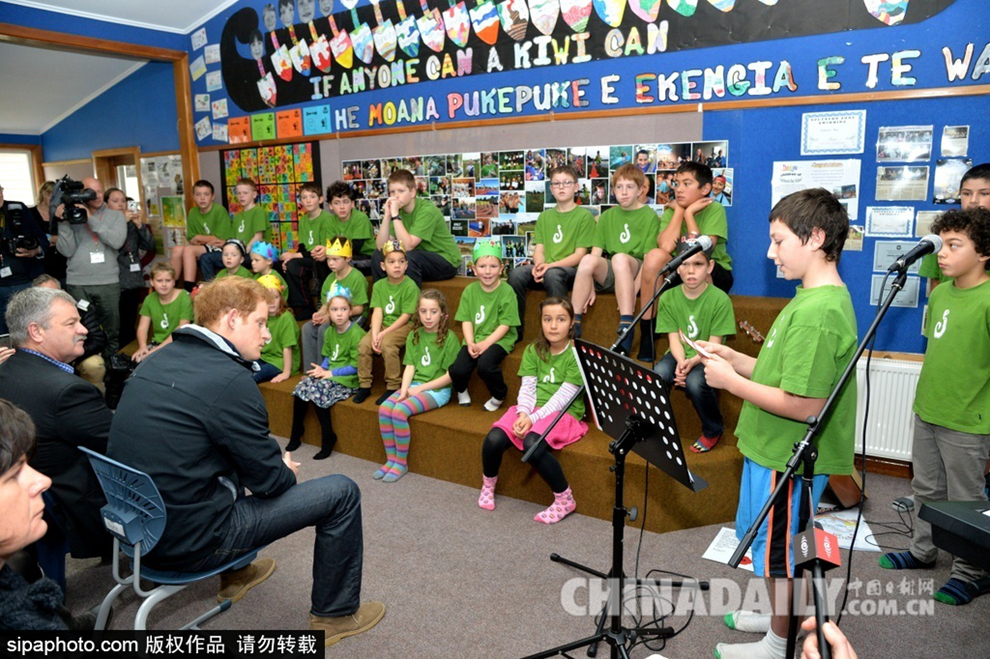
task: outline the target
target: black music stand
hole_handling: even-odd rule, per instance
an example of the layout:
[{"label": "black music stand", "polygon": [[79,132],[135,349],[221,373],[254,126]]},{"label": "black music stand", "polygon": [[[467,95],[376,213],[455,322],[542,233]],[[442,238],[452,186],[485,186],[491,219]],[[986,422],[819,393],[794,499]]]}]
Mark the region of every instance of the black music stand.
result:
[{"label": "black music stand", "polygon": [[[615,460],[615,505],[613,509],[612,567],[608,575],[552,553],[551,560],[569,565],[599,578],[610,580],[607,604],[595,634],[530,656],[525,659],[551,657],[603,641],[609,643],[612,658],[628,658],[626,643],[632,639],[645,637],[666,638],[674,635],[670,627],[629,629],[622,626],[622,594],[626,580],[623,569],[623,537],[626,516],[635,519],[635,508],[631,512],[624,507],[623,493],[625,460],[630,449],[696,493],[708,484],[688,470],[670,403],[669,392],[661,377],[628,358],[585,341],[574,340],[574,348],[589,397],[593,419],[598,427],[615,439],[608,447]],[[708,582],[687,580],[662,580],[663,584],[675,587],[694,586],[707,591]],[[655,585],[660,580],[636,580],[636,584]],[[606,616],[610,622],[608,630],[604,629]]]}]

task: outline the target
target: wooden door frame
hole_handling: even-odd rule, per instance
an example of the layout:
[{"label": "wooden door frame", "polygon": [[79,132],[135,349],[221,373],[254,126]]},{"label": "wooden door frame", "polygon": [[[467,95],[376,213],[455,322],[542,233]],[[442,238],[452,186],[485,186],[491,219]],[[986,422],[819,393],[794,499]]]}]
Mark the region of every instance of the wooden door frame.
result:
[{"label": "wooden door frame", "polygon": [[[0,22],[0,41],[42,48],[64,50],[89,54],[105,54],[172,63],[175,86],[175,97],[178,122],[179,152],[182,158],[184,180],[189,188],[199,177],[199,163],[194,131],[190,77],[187,52],[183,51],[62,33]],[[31,149],[36,155],[35,171],[40,170],[42,161],[41,148]],[[140,171],[139,158],[136,163]],[[18,148],[30,148],[26,145]]]}]

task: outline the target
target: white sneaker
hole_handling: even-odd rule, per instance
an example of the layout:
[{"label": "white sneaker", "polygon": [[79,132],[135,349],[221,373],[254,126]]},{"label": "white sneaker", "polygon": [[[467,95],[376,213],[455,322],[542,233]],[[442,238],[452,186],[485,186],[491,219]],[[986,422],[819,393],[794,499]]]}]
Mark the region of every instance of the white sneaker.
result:
[{"label": "white sneaker", "polygon": [[500,408],[504,401],[492,397],[484,404],[484,408],[486,411],[493,412]]},{"label": "white sneaker", "polygon": [[458,404],[462,406],[471,406],[471,398],[469,393],[466,389],[465,391],[457,393],[458,400]]}]

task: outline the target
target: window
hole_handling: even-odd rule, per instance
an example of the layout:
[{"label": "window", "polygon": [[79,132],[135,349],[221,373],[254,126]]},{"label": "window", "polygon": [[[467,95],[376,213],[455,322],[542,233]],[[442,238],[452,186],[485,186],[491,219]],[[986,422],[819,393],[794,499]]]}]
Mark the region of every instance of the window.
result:
[{"label": "window", "polygon": [[6,150],[0,150],[0,184],[4,189],[4,199],[9,200],[19,201],[29,206],[35,206],[36,189],[34,180],[31,155],[30,151]]}]

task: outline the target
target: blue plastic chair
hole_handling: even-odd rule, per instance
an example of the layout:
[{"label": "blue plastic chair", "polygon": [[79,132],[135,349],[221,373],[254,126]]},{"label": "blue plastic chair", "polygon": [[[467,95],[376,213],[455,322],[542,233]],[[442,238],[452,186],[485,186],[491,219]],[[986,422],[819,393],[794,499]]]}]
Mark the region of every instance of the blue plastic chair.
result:
[{"label": "blue plastic chair", "polygon": [[[135,617],[134,630],[145,630],[149,614],[155,605],[193,583],[216,576],[220,573],[245,567],[255,560],[260,547],[236,560],[204,572],[175,572],[154,570],[141,565],[141,558],[155,547],[166,527],[166,509],[163,499],[150,476],[88,449],[78,447],[87,454],[108,502],[101,510],[105,526],[114,538],[113,557],[113,575],[117,584],[108,594],[101,605],[96,624],[97,631],[104,629],[112,604],[121,593],[130,588],[143,600]],[[180,629],[198,629],[200,624],[230,608],[232,601],[226,600]],[[125,578],[120,575],[120,550],[130,557],[133,573]],[[142,578],[160,585],[146,592],[140,584]]]}]

